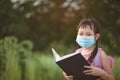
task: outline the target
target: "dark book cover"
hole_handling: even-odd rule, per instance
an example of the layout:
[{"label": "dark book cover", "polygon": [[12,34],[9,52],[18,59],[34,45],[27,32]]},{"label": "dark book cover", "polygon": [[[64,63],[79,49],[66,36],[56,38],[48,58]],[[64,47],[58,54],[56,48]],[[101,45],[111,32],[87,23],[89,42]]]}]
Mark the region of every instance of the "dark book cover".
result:
[{"label": "dark book cover", "polygon": [[87,69],[83,67],[86,65],[86,66],[90,66],[89,62],[80,54],[82,53],[74,53],[67,55],[66,55],[62,57],[61,58],[53,48],[52,50],[55,58],[55,55],[59,56],[59,59],[56,60],[57,65],[66,73],[68,74],[66,75],[71,75],[75,77],[76,79],[73,80],[95,80],[98,78],[95,76],[86,75],[82,72]]}]

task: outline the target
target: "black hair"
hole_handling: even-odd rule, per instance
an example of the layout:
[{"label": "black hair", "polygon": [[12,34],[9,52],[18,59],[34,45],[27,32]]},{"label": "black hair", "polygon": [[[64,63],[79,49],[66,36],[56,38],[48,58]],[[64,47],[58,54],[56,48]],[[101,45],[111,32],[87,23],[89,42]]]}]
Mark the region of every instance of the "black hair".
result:
[{"label": "black hair", "polygon": [[[82,19],[79,24],[77,28],[79,31],[79,28],[86,28],[88,25],[92,31],[93,29],[94,34],[100,33],[99,25],[98,24],[96,20],[92,19]],[[90,56],[88,60],[91,64],[98,51],[98,41],[97,39],[94,50],[93,51],[91,56]]]},{"label": "black hair", "polygon": [[100,33],[99,26],[96,20],[92,19],[82,19],[79,24],[77,28],[79,31],[79,28],[86,28],[88,24],[88,26],[89,26],[92,31],[93,29],[93,31],[95,34]]}]

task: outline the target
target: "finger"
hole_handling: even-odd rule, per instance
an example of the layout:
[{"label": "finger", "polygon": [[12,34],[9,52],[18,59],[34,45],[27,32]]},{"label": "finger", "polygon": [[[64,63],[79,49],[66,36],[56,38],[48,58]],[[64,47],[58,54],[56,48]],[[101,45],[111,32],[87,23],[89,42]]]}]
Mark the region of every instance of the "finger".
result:
[{"label": "finger", "polygon": [[91,70],[87,70],[83,72],[85,75],[93,75],[93,71]]},{"label": "finger", "polygon": [[73,76],[68,76],[69,78],[73,78]]},{"label": "finger", "polygon": [[73,80],[73,76],[68,76],[70,77],[66,77],[67,80]]},{"label": "finger", "polygon": [[91,68],[93,67],[89,66],[84,66],[84,68],[92,69]]},{"label": "finger", "polygon": [[92,75],[92,73],[85,73],[85,75]]},{"label": "finger", "polygon": [[64,74],[65,74],[64,70],[63,73]]},{"label": "finger", "polygon": [[67,75],[64,71],[63,74],[64,76],[68,76]]},{"label": "finger", "polygon": [[73,79],[73,76],[65,76],[66,79],[71,80]]},{"label": "finger", "polygon": [[83,73],[91,73],[93,71],[91,70],[87,70],[83,71]]}]

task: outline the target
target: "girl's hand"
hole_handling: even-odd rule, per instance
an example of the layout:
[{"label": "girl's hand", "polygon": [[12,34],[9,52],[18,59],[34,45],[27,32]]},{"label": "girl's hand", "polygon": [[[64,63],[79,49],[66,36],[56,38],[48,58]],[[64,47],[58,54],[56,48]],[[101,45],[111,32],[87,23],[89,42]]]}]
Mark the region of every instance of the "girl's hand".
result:
[{"label": "girl's hand", "polygon": [[68,76],[64,71],[63,73],[64,77],[68,80],[73,80],[73,76]]},{"label": "girl's hand", "polygon": [[91,66],[83,66],[88,69],[82,72],[85,73],[87,75],[99,76],[101,76],[99,77],[104,76],[105,72],[105,71],[100,68]]}]

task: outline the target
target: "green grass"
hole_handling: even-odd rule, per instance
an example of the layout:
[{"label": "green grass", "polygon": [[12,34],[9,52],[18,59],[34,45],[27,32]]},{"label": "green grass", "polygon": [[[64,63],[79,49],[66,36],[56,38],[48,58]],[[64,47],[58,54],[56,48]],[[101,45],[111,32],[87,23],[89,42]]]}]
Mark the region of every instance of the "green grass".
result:
[{"label": "green grass", "polygon": [[120,80],[120,57],[118,58],[119,57],[114,57],[114,72],[115,80]]},{"label": "green grass", "polygon": [[53,57],[44,55],[34,55],[32,56],[27,59],[26,60],[26,65],[25,76],[25,80],[64,80],[64,77],[63,77],[61,69],[58,67],[53,59]]}]

